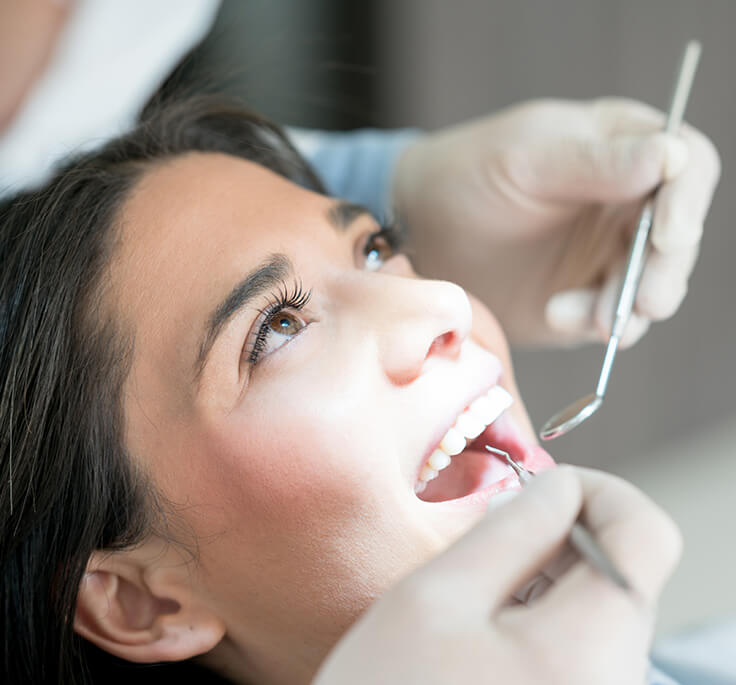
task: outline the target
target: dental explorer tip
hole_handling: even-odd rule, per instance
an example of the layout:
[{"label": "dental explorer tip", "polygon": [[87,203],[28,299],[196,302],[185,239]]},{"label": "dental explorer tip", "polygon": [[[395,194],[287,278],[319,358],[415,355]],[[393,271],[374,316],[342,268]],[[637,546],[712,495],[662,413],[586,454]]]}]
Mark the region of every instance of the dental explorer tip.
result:
[{"label": "dental explorer tip", "polygon": [[490,452],[496,455],[504,458],[508,461],[510,459],[510,455],[506,452],[497,448],[485,444],[485,449]]},{"label": "dental explorer tip", "polygon": [[515,460],[506,452],[497,448],[485,445],[485,449],[490,452],[505,459],[507,463],[514,471],[518,477],[520,482],[522,485],[526,483],[530,480],[532,474],[525,468]]}]

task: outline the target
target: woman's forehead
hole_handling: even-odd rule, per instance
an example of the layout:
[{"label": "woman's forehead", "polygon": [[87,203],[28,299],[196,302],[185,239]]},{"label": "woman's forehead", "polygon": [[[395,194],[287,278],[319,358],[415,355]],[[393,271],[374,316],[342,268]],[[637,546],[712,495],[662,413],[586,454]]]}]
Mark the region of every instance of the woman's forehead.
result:
[{"label": "woman's forehead", "polygon": [[173,233],[181,240],[191,233],[195,238],[202,232],[212,233],[218,226],[225,228],[234,224],[242,236],[250,234],[266,237],[274,225],[287,226],[295,221],[302,223],[314,212],[329,202],[325,197],[304,189],[270,170],[248,160],[219,153],[192,152],[156,165],[147,171],[136,185],[122,208],[126,240],[131,246],[149,239],[166,238]]},{"label": "woman's forehead", "polygon": [[253,162],[221,154],[192,153],[156,166],[147,172],[132,191],[120,212],[120,239],[112,263],[113,287],[124,303],[133,283],[136,291],[143,292],[153,287],[178,291],[188,283],[194,285],[201,283],[217,288],[219,279],[232,279],[232,271],[254,266],[272,252],[289,251],[309,234],[313,238],[324,229],[324,215],[331,201],[327,198],[304,189]]},{"label": "woman's forehead", "polygon": [[115,308],[135,332],[134,375],[148,380],[137,388],[150,385],[150,398],[159,398],[167,394],[181,396],[200,345],[201,338],[211,314],[237,283],[275,254],[284,254],[298,263],[300,275],[305,267],[313,270],[335,250],[338,234],[328,218],[335,201],[304,189],[253,162],[222,154],[192,153],[152,167],[131,192],[120,213],[120,240],[111,264],[111,286]]}]

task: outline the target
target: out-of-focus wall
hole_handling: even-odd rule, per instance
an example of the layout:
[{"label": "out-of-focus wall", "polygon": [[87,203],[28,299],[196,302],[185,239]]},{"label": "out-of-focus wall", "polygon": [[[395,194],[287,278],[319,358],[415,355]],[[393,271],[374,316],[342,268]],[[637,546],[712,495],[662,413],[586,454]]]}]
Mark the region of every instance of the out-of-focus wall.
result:
[{"label": "out-of-focus wall", "polygon": [[[380,38],[380,121],[387,126],[418,125],[432,129],[498,109],[518,101],[543,96],[582,98],[610,95],[634,97],[666,109],[682,47],[688,38],[700,38],[704,47],[686,118],[713,138],[723,159],[723,174],[706,227],[702,251],[684,305],[672,320],[657,324],[637,347],[618,356],[604,408],[584,426],[549,445],[557,459],[627,472],[625,460],[636,460],[667,441],[675,441],[736,414],[736,232],[732,225],[736,210],[732,161],[736,156],[736,89],[734,85],[736,4],[727,0],[554,0],[406,0],[381,3],[377,34]],[[536,426],[570,401],[593,390],[602,360],[601,347],[561,351],[515,350],[517,377]],[[693,455],[693,466],[701,468],[708,455]]]},{"label": "out-of-focus wall", "polygon": [[378,81],[374,51],[378,49],[374,35],[376,3],[345,3],[339,0],[221,0],[219,12],[209,35],[188,60],[179,80],[191,87],[236,96],[261,113],[282,124],[329,129],[349,129],[374,123],[375,88]]}]

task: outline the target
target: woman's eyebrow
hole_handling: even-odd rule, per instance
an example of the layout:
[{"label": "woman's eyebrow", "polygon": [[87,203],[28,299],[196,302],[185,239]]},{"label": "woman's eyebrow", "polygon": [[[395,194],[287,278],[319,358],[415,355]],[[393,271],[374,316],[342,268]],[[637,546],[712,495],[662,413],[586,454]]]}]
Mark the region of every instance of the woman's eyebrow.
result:
[{"label": "woman's eyebrow", "polygon": [[348,229],[353,222],[364,216],[372,216],[371,212],[365,207],[361,205],[344,201],[338,201],[329,208],[327,212],[327,218],[330,224],[339,232],[343,232]]},{"label": "woman's eyebrow", "polygon": [[233,287],[229,294],[221,301],[208,318],[203,336],[199,346],[199,353],[194,368],[194,381],[198,381],[206,365],[209,353],[219,334],[231,318],[250,302],[267,291],[278,285],[295,273],[294,266],[287,256],[281,253],[272,255],[260,266],[249,273]]}]

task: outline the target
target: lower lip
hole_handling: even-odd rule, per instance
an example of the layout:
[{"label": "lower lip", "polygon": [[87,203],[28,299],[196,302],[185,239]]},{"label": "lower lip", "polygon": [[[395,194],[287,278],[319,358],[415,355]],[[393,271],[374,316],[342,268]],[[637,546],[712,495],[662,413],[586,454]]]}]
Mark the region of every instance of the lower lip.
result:
[{"label": "lower lip", "polygon": [[[551,456],[540,446],[525,438],[510,414],[504,414],[477,439],[472,442],[477,443],[483,442],[507,452],[528,470],[533,473],[553,468],[555,463]],[[459,498],[427,503],[434,505],[440,505],[451,508],[472,509],[485,511],[490,501],[494,496],[503,492],[520,489],[521,485],[517,476],[513,474],[486,487]],[[492,459],[497,457],[487,455]]]}]

